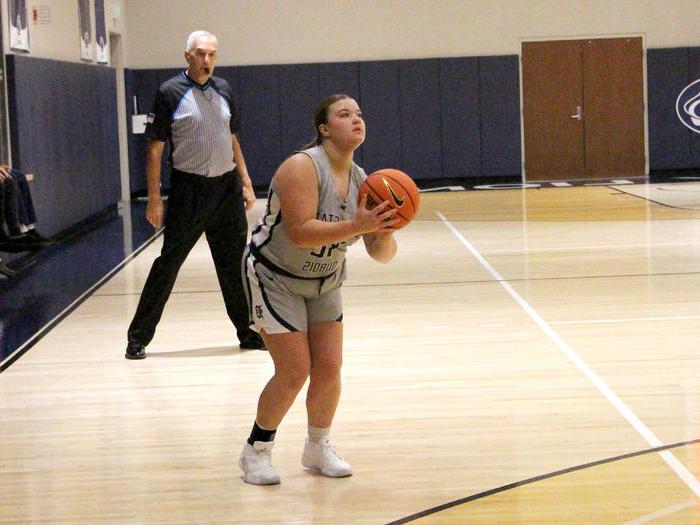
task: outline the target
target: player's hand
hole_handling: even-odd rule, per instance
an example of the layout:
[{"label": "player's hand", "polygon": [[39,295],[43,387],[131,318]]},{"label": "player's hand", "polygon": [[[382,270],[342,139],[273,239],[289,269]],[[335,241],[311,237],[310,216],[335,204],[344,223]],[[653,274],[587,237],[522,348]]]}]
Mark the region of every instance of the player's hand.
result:
[{"label": "player's hand", "polygon": [[0,181],[4,180],[8,180],[11,178],[10,167],[6,165],[0,165]]},{"label": "player's hand", "polygon": [[149,223],[153,225],[154,228],[160,228],[163,222],[164,209],[163,200],[159,197],[149,197],[147,206],[146,211],[146,217]]},{"label": "player's hand", "polygon": [[370,210],[366,209],[367,194],[363,194],[360,199],[357,210],[352,220],[353,225],[355,230],[362,234],[372,232],[389,233],[393,231],[393,225],[399,221],[395,216],[397,212],[395,209],[390,207],[388,201],[384,201]]}]

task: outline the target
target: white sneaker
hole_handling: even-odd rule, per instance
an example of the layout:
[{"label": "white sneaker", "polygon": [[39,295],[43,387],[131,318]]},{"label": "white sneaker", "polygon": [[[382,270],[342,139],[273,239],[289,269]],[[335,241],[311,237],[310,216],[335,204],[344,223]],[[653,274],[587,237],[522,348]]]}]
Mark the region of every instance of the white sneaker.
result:
[{"label": "white sneaker", "polygon": [[307,468],[315,470],[328,477],[346,477],[352,475],[352,466],[340,456],[328,440],[320,444],[314,442],[306,438],[305,446],[302,457],[302,465]]},{"label": "white sneaker", "polygon": [[274,443],[273,441],[269,442],[255,441],[252,446],[246,442],[241,453],[239,460],[239,466],[244,474],[243,478],[246,483],[257,485],[271,485],[280,483],[280,476],[271,464],[271,453]]}]

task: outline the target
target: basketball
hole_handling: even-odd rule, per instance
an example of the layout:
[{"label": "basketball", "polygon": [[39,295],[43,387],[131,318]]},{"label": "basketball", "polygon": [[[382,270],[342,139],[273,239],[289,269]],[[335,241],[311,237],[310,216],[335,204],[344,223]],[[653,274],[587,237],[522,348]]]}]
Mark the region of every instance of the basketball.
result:
[{"label": "basketball", "polygon": [[403,228],[411,221],[419,209],[420,199],[419,190],[414,181],[405,173],[396,169],[381,169],[367,176],[359,190],[359,197],[367,193],[367,208],[371,209],[384,201],[388,201],[390,207],[397,210],[396,218],[400,220],[392,228],[397,229]]}]

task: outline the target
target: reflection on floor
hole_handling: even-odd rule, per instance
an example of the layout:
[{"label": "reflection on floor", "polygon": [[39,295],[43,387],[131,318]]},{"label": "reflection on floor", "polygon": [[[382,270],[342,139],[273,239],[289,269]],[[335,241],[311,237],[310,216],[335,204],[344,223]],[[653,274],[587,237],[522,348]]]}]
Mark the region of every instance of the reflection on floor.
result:
[{"label": "reflection on floor", "polygon": [[99,286],[121,265],[154,236],[154,229],[145,221],[145,202],[135,202],[101,219],[80,236],[61,242],[37,255],[36,262],[10,279],[0,277],[0,372],[8,367],[59,321],[69,311],[83,300],[88,292]]}]

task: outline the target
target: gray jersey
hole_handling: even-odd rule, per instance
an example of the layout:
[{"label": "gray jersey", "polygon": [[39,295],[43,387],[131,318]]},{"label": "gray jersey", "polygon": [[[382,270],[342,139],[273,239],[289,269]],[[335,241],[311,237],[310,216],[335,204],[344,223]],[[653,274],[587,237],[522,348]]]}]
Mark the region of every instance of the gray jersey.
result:
[{"label": "gray jersey", "polygon": [[[327,277],[339,272],[344,276],[344,264],[347,247],[357,241],[360,236],[355,236],[348,239],[317,248],[297,247],[289,240],[282,215],[277,187],[273,178],[270,186],[266,211],[252,232],[251,251],[256,259],[273,271],[292,277],[304,279],[314,279]],[[317,214],[317,219],[328,222],[335,222],[352,219],[357,209],[358,189],[366,177],[365,171],[353,162],[351,167],[349,188],[347,197],[343,202],[339,199],[328,156],[322,146],[318,146],[299,152],[309,156],[313,162],[317,175],[319,200]]]}]

